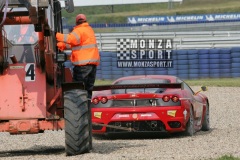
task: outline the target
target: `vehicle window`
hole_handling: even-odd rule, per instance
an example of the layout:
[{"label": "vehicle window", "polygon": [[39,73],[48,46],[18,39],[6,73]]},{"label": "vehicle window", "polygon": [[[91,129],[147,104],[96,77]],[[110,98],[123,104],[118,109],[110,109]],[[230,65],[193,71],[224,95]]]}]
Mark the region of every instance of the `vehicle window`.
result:
[{"label": "vehicle window", "polygon": [[184,89],[188,90],[190,93],[194,94],[193,90],[184,82],[183,81],[184,87]]},{"label": "vehicle window", "polygon": [[194,94],[194,91],[191,89],[192,88],[187,85],[189,84],[186,84],[183,80],[179,79],[177,79],[177,83],[183,83],[183,85],[184,89],[188,90],[190,93]]},{"label": "vehicle window", "polygon": [[[165,91],[167,89],[163,88],[139,88],[135,89],[116,89],[112,90],[113,95],[114,94],[131,93],[161,93]],[[133,80],[125,80],[119,81],[114,84],[116,84],[120,85],[121,84],[157,84],[161,83],[162,84],[170,83],[171,82],[167,79],[135,79]]]},{"label": "vehicle window", "polygon": [[7,39],[14,45],[29,44],[34,44],[36,43],[38,39],[37,34],[34,30],[34,26],[33,25],[25,24],[23,25],[8,25],[4,26],[4,31],[5,29]]}]

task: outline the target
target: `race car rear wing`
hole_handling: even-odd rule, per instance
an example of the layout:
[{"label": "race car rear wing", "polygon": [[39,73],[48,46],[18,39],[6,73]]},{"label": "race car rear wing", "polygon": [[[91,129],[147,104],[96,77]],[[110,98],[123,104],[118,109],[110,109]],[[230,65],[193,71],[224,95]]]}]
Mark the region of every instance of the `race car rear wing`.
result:
[{"label": "race car rear wing", "polygon": [[120,84],[116,85],[103,85],[95,86],[93,87],[93,91],[109,90],[116,89],[129,89],[142,88],[146,89],[144,88],[170,88],[175,89],[179,88],[183,89],[183,83],[174,83],[166,84],[158,83],[160,84],[155,83],[157,84],[153,83],[155,84],[124,84],[118,85]]}]

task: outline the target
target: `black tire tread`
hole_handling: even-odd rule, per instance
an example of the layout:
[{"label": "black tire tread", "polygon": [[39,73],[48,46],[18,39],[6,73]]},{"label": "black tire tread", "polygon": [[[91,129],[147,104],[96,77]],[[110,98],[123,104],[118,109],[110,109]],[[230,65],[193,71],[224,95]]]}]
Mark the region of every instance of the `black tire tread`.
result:
[{"label": "black tire tread", "polygon": [[[209,120],[207,120],[206,113],[208,112],[209,115],[209,105],[207,102],[206,107],[206,112],[205,112],[203,121],[201,130],[204,131],[209,131],[210,129]],[[208,118],[209,118],[209,117],[208,116]]]},{"label": "black tire tread", "polygon": [[89,128],[88,107],[87,92],[83,90],[78,89],[74,89],[69,91],[64,92],[64,108],[65,128],[65,147],[66,155],[68,156],[81,154],[89,152]]},{"label": "black tire tread", "polygon": [[[194,112],[192,106],[190,108],[190,116],[188,121],[186,125],[186,130],[184,131],[184,135],[187,136],[193,136],[195,132],[194,130],[194,115],[193,117]],[[190,124],[190,118],[192,118],[193,120],[193,124]]]}]

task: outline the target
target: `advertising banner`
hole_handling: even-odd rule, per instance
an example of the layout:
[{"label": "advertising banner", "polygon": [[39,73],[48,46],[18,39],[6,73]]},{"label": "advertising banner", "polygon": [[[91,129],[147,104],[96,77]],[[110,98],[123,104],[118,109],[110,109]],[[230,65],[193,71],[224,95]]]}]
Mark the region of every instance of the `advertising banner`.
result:
[{"label": "advertising banner", "polygon": [[236,20],[240,20],[240,13],[227,13],[225,14],[214,14],[196,15],[185,15],[167,16],[136,16],[128,17],[127,21],[131,24],[146,23],[169,23],[188,22],[212,22],[217,21]]}]

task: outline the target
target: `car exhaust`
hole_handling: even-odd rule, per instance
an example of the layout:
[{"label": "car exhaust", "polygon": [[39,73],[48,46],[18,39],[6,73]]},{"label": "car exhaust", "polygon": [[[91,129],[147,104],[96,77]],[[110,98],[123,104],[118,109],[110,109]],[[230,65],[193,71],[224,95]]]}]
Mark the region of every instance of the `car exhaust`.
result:
[{"label": "car exhaust", "polygon": [[121,127],[121,122],[115,122],[115,126]]},{"label": "car exhaust", "polygon": [[157,125],[157,121],[151,121],[151,125],[150,125],[152,129],[156,129]]}]

